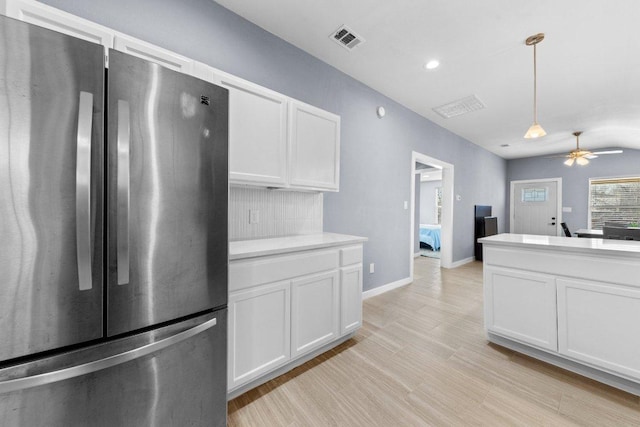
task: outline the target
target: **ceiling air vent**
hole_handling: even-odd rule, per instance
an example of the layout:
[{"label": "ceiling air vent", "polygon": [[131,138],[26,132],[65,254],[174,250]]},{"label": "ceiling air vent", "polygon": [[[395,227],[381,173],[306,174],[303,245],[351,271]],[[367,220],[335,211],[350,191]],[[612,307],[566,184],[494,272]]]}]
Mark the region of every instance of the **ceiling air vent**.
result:
[{"label": "ceiling air vent", "polygon": [[432,109],[434,111],[444,118],[450,118],[486,108],[485,105],[474,95],[473,95],[436,107]]},{"label": "ceiling air vent", "polygon": [[343,25],[337,30],[329,36],[330,38],[343,47],[348,50],[351,50],[365,42],[364,38],[358,35],[349,28]]}]

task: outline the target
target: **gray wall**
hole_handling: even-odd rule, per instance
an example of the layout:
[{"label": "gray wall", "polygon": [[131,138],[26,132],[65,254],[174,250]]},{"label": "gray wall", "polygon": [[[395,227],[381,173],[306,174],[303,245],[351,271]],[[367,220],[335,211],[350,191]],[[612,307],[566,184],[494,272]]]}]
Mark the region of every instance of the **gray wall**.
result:
[{"label": "gray wall", "polygon": [[[341,184],[339,193],[328,193],[324,200],[324,230],[369,237],[364,250],[365,272],[372,261],[376,263],[375,274],[364,273],[364,290],[406,278],[409,274],[409,251],[411,239],[409,210],[404,210],[403,203],[410,200],[411,152],[415,151],[455,165],[455,193],[462,197],[454,204],[453,260],[462,260],[473,256],[473,204],[490,204],[502,221],[505,207],[506,161],[423,118],[370,88],[243,19],[209,0],[91,0],[43,0],[43,2],[171,50],[300,100],[340,115],[342,120],[341,137]],[[374,110],[381,105],[387,109],[385,119],[378,119]],[[426,93],[424,103],[432,104]]]},{"label": "gray wall", "polygon": [[[522,159],[509,160],[507,164],[507,173],[508,177],[507,192],[509,192],[509,182],[513,180],[521,180],[551,178],[562,177],[562,188],[563,206],[573,208],[571,213],[563,212],[563,219],[571,231],[588,227],[588,194],[589,178],[597,178],[636,175],[640,175],[640,150],[624,149],[623,154],[613,155],[604,155],[594,159],[587,166],[579,166],[575,164],[571,167],[564,166],[562,158],[550,158],[538,157]],[[509,209],[509,201],[510,195],[508,195],[507,210]],[[508,221],[506,221],[507,227],[503,230],[508,231]]]},{"label": "gray wall", "polygon": [[437,224],[437,219],[435,211],[435,189],[442,186],[442,179],[437,181],[428,181],[422,182],[420,186],[421,190],[420,207],[420,223],[427,224]]}]

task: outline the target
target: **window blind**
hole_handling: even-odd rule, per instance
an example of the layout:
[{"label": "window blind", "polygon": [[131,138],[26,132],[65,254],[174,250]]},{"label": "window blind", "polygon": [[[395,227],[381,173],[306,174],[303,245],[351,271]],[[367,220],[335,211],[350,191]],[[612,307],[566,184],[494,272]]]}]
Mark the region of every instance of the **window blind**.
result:
[{"label": "window blind", "polygon": [[590,180],[590,206],[589,206],[591,221],[590,228],[595,229],[602,229],[604,223],[610,221],[628,225],[631,224],[635,226],[640,222],[640,177],[632,177],[628,178],[594,179]]}]

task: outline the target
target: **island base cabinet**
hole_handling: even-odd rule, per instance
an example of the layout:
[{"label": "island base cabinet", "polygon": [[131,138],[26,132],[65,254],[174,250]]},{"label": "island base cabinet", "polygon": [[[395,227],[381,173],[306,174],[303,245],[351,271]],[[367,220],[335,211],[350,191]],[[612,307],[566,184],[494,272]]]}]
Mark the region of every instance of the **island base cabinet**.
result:
[{"label": "island base cabinet", "polygon": [[562,279],[556,280],[558,304],[558,331],[559,353],[580,361],[618,373],[635,380],[640,380],[640,289],[605,283]]},{"label": "island base cabinet", "polygon": [[545,349],[557,351],[556,294],[555,281],[552,276],[530,272],[485,266],[484,274],[485,326],[488,331]]},{"label": "island base cabinet", "polygon": [[310,351],[338,338],[339,299],[338,286],[338,271],[332,271],[325,273],[295,279],[291,281],[292,296],[291,304],[292,318],[292,356],[295,357]]},{"label": "island base cabinet", "polygon": [[289,281],[275,283],[256,287],[243,291],[234,292],[229,295],[228,346],[228,388],[230,389],[250,381],[290,361],[290,340],[291,322],[290,313],[290,285]]}]

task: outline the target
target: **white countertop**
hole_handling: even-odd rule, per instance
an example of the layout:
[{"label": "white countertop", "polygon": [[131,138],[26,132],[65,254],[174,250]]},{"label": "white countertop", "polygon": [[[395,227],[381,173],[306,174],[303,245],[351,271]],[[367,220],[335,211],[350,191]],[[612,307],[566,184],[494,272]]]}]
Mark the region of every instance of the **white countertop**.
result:
[{"label": "white countertop", "polygon": [[634,241],[611,240],[596,238],[578,238],[517,234],[500,234],[478,239],[478,242],[489,245],[493,244],[507,246],[533,247],[541,249],[551,249],[568,251],[589,252],[605,252],[612,255],[618,253],[636,254],[640,255],[640,242]]},{"label": "white countertop", "polygon": [[365,237],[330,233],[317,233],[319,234],[299,235],[274,238],[235,241],[229,242],[229,259],[234,260],[306,250],[351,244],[361,243],[369,240]]}]

